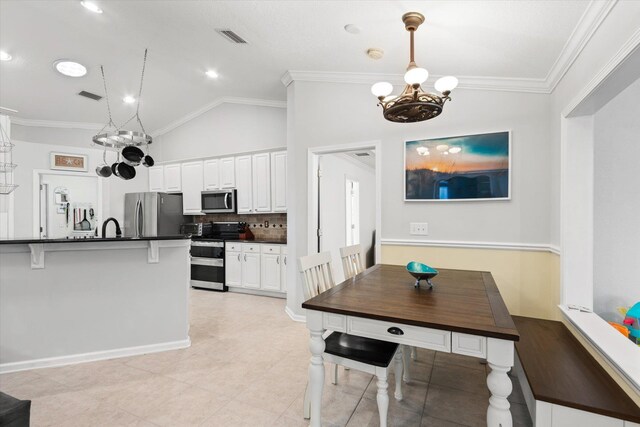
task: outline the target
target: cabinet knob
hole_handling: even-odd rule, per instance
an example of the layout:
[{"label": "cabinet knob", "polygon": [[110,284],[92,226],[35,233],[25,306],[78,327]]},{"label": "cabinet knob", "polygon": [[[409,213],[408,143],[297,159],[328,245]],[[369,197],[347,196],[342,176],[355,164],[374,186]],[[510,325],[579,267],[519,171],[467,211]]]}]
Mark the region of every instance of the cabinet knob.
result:
[{"label": "cabinet knob", "polygon": [[387,330],[390,334],[399,335],[404,335],[404,333],[400,328],[396,327],[391,327]]}]

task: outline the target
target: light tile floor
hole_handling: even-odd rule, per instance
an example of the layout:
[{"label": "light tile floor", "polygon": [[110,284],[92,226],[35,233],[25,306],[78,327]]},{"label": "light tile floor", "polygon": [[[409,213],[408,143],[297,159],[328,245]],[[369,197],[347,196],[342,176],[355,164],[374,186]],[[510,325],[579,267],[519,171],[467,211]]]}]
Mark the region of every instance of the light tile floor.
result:
[{"label": "light tile floor", "polygon": [[[284,312],[284,300],[247,295],[191,290],[191,347],[187,349],[67,366],[0,375],[0,390],[18,398],[32,400],[32,426],[303,426],[309,425],[302,417],[302,404],[309,357],[305,324],[292,322]],[[393,397],[394,385],[393,377],[389,382],[390,407],[389,416],[390,426],[484,426],[489,395],[486,386],[486,367],[478,359],[419,350],[417,361],[412,362],[413,382],[403,385],[404,400],[397,403]],[[328,368],[323,400],[323,426],[378,426],[375,379],[354,370],[340,370],[338,387],[330,384]],[[513,379],[512,411],[515,426],[530,426],[531,422],[517,380]]]}]

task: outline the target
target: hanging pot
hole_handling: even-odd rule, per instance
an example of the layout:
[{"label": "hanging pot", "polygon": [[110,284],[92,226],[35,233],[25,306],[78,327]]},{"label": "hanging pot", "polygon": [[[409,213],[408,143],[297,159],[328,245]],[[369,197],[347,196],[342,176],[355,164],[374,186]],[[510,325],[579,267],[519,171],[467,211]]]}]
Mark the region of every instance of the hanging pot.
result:
[{"label": "hanging pot", "polygon": [[143,158],[144,154],[142,150],[135,146],[128,146],[122,149],[122,154],[123,160],[127,165],[132,166],[138,166]]},{"label": "hanging pot", "polygon": [[107,164],[106,159],[106,146],[103,152],[103,164],[96,167],[96,172],[98,176],[106,178],[111,176],[113,172],[112,171],[111,167]]},{"label": "hanging pot", "polygon": [[149,149],[148,151],[149,145],[150,144],[146,144],[146,153],[141,162],[145,167],[150,167],[154,166],[155,162],[153,158],[149,155]]},{"label": "hanging pot", "polygon": [[128,180],[132,179],[136,176],[136,172],[134,167],[122,162],[112,165],[112,169],[114,169],[114,174],[120,178],[124,180]]}]

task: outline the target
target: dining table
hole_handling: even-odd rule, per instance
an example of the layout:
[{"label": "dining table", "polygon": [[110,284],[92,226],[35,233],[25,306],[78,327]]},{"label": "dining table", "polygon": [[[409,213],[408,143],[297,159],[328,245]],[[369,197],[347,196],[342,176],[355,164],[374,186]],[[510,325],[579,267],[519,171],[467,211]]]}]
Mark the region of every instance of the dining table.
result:
[{"label": "dining table", "polygon": [[[488,427],[512,427],[512,419],[508,397],[512,391],[512,384],[508,374],[514,364],[514,343],[519,340],[519,334],[496,284],[490,272],[447,269],[439,269],[437,276],[431,280],[433,288],[424,283],[418,286],[404,266],[378,264],[304,302],[302,306],[306,311],[306,323],[310,333],[309,397],[310,401],[310,427],[320,427],[322,418],[322,396],[325,376],[323,358],[325,348],[324,335],[326,331],[334,331],[416,347],[485,359],[490,369],[487,378],[487,386],[491,394],[488,402],[487,423]],[[405,371],[408,367],[409,358],[405,356]]]}]

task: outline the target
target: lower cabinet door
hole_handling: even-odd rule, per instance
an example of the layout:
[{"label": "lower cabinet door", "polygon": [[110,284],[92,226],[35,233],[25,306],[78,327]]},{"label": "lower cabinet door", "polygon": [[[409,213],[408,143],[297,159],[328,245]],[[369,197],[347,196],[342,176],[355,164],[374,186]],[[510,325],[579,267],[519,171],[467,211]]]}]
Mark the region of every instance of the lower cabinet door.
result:
[{"label": "lower cabinet door", "polygon": [[287,292],[287,256],[286,252],[282,254],[281,259],[280,268],[281,266],[281,273],[280,280],[281,292]]},{"label": "lower cabinet door", "polygon": [[262,276],[261,287],[263,290],[276,291],[280,292],[281,265],[281,258],[280,254],[272,254],[264,253],[262,256]]},{"label": "lower cabinet door", "polygon": [[241,252],[227,252],[225,255],[225,266],[226,286],[234,286],[238,287],[242,286],[242,273]]},{"label": "lower cabinet door", "polygon": [[261,283],[260,253],[248,253],[244,252],[242,256],[242,283],[243,287],[255,289],[259,289]]}]

